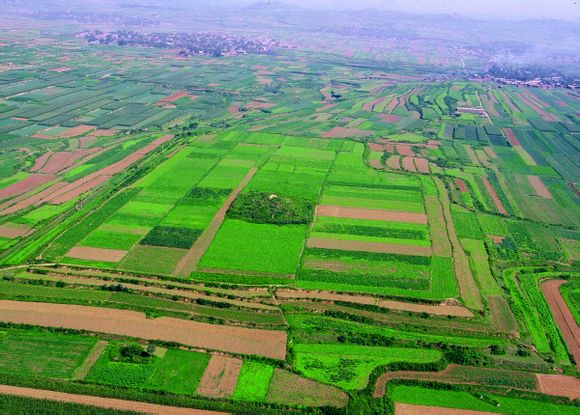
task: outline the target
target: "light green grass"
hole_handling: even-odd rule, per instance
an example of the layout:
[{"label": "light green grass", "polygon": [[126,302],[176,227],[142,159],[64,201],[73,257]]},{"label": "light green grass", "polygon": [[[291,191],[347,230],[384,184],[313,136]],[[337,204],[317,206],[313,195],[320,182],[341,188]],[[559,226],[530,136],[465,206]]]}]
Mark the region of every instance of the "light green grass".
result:
[{"label": "light green grass", "polygon": [[264,401],[269,389],[270,382],[274,372],[274,367],[269,365],[250,361],[245,361],[242,367],[239,377],[235,392],[233,396],[233,400],[260,402]]},{"label": "light green grass", "polygon": [[150,389],[161,390],[178,394],[194,394],[206,368],[210,358],[209,354],[173,349],[169,349],[161,361],[156,367],[155,371],[145,386]]},{"label": "light green grass", "polygon": [[228,219],[222,225],[210,247],[201,261],[200,268],[213,268],[292,274],[296,272],[307,229],[306,225],[275,225],[250,223],[239,220]]}]

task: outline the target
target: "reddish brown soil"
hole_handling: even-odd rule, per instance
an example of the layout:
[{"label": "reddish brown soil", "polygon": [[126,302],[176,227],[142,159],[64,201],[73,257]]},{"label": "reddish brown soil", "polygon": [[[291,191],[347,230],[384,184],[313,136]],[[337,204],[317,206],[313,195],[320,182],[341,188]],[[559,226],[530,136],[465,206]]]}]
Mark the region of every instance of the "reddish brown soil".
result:
[{"label": "reddish brown soil", "polygon": [[317,209],[317,216],[323,216],[340,217],[345,218],[378,220],[399,222],[428,224],[427,215],[422,213],[402,212],[377,209],[371,209],[335,206],[329,205],[319,205]]},{"label": "reddish brown soil", "polygon": [[56,177],[49,175],[34,174],[26,178],[3,189],[0,189],[0,200],[5,199],[23,194],[32,190],[43,184],[47,183]]},{"label": "reddish brown soil", "polygon": [[94,137],[104,137],[113,136],[118,133],[118,130],[108,129],[96,129],[98,130],[93,131],[90,135]]},{"label": "reddish brown soil", "polygon": [[430,169],[428,160],[424,158],[420,158],[416,157],[418,158],[414,158],[414,162],[418,172],[425,174],[429,174],[430,173]]},{"label": "reddish brown soil", "polygon": [[488,235],[493,241],[494,243],[499,244],[503,243],[504,239],[505,241],[505,236],[500,236]]},{"label": "reddish brown soil", "polygon": [[331,104],[326,104],[322,107],[317,109],[316,111],[318,112],[322,112],[333,108],[337,106],[339,104],[335,103],[329,103]]},{"label": "reddish brown soil", "polygon": [[66,138],[71,138],[86,134],[90,131],[95,129],[95,127],[90,125],[81,125],[74,127],[67,130],[59,135],[59,137]]},{"label": "reddish brown soil", "polygon": [[395,415],[465,415],[493,415],[496,413],[481,411],[477,411],[462,409],[458,409],[438,407],[417,405],[410,404],[396,403],[395,406]]},{"label": "reddish brown soil", "polygon": [[67,183],[61,182],[53,185],[30,197],[21,196],[9,201],[9,202],[0,205],[0,215],[8,215],[17,212],[30,206],[38,205],[47,197],[51,195],[56,191],[65,186]]},{"label": "reddish brown soil", "polygon": [[244,360],[220,355],[212,355],[210,360],[197,389],[197,393],[206,396],[217,398],[222,398],[231,397],[234,393],[240,372]]},{"label": "reddish brown soil", "polygon": [[388,158],[386,162],[387,167],[388,167],[395,170],[400,170],[401,168],[401,163],[400,161],[401,157],[397,155],[393,155]]},{"label": "reddish brown soil", "polygon": [[469,190],[464,180],[462,179],[456,178],[455,181],[460,192],[468,192]]},{"label": "reddish brown soil", "polygon": [[571,399],[580,399],[580,379],[572,376],[561,375],[553,374],[555,375],[547,374],[537,374],[536,376],[539,386],[539,390],[543,393],[550,395],[561,396],[567,397]]},{"label": "reddish brown soil", "polygon": [[185,91],[179,91],[162,99],[157,103],[161,104],[165,104],[173,102],[184,97],[189,96],[189,93]]},{"label": "reddish brown soil", "polygon": [[99,146],[89,149],[76,150],[71,152],[60,152],[52,153],[49,158],[39,171],[40,173],[49,174],[55,174],[73,166],[76,161],[84,157],[102,150]]},{"label": "reddish brown soil", "polygon": [[514,132],[511,128],[504,128],[503,130],[511,144],[514,146],[521,146],[521,142],[519,140],[516,136]]},{"label": "reddish brown soil", "polygon": [[369,147],[372,151],[383,152],[384,150],[384,146],[380,144],[374,143],[369,143]]},{"label": "reddish brown soil", "polygon": [[397,115],[389,114],[382,114],[381,117],[383,121],[390,123],[396,123],[400,121],[401,119],[401,117]]},{"label": "reddish brown soil", "polygon": [[195,242],[186,255],[181,260],[173,273],[178,276],[189,277],[192,272],[196,269],[199,262],[211,244],[223,222],[228,209],[236,198],[243,190],[258,170],[254,166],[246,175],[235,190],[233,191],[216,214],[208,226]]},{"label": "reddish brown soil", "polygon": [[451,305],[427,305],[415,303],[408,303],[400,301],[385,300],[378,298],[369,296],[357,295],[340,294],[324,291],[320,292],[312,291],[282,289],[276,291],[276,297],[281,298],[288,299],[292,298],[297,299],[310,299],[336,301],[355,303],[355,304],[374,305],[388,309],[421,313],[425,312],[430,314],[444,316],[453,316],[467,318],[473,318],[473,313],[463,306]]},{"label": "reddish brown soil", "polygon": [[380,97],[376,99],[366,103],[362,106],[362,110],[370,112],[372,112],[375,106],[381,103],[385,98],[384,97]]},{"label": "reddish brown soil", "polygon": [[112,176],[99,176],[97,177],[93,177],[90,181],[86,182],[79,186],[63,194],[58,197],[53,198],[51,201],[52,204],[61,204],[74,199],[79,196],[85,193],[97,188],[108,181]]},{"label": "reddish brown soil", "polygon": [[36,159],[34,166],[32,167],[30,171],[32,172],[36,172],[42,168],[53,153],[49,152],[47,152],[42,155]]},{"label": "reddish brown soil", "polygon": [[538,196],[549,199],[552,199],[553,197],[548,189],[542,181],[540,177],[538,176],[532,175],[528,175],[527,178],[530,184],[531,184],[535,191]]},{"label": "reddish brown soil", "polygon": [[508,213],[503,205],[503,204],[499,198],[493,187],[487,178],[488,177],[482,177],[482,181],[494,203],[499,212],[504,215],[507,215]]},{"label": "reddish brown soil", "polygon": [[493,149],[494,148],[488,147],[484,147],[484,150],[489,157],[493,159],[496,159],[497,157],[497,155]]},{"label": "reddish brown soil", "polygon": [[360,137],[369,136],[373,134],[373,132],[359,129],[355,128],[341,127],[335,127],[330,130],[322,134],[322,137],[327,138],[339,138]]},{"label": "reddish brown soil", "polygon": [[410,245],[405,245],[386,243],[347,240],[343,240],[324,238],[310,238],[307,243],[308,247],[316,248],[331,249],[350,251],[373,252],[380,253],[389,253],[405,255],[427,256],[431,256],[432,252],[430,247]]},{"label": "reddish brown soil", "polygon": [[488,114],[495,117],[499,117],[500,116],[494,106],[495,98],[490,94],[489,96],[485,95],[480,96],[482,102],[485,109]]},{"label": "reddish brown soil", "polygon": [[394,153],[394,150],[395,148],[393,144],[386,143],[384,146],[385,147],[385,151],[389,153]]},{"label": "reddish brown soil", "polygon": [[25,236],[33,231],[34,231],[30,226],[17,224],[4,224],[0,226],[0,237],[4,238],[8,238],[10,239]]},{"label": "reddish brown soil", "polygon": [[73,394],[44,390],[13,386],[5,385],[0,385],[0,394],[14,396],[79,404],[94,407],[119,410],[124,411],[130,411],[147,414],[156,415],[227,415],[227,413],[196,409],[173,407],[141,402],[130,401],[110,398]]},{"label": "reddish brown soil", "polygon": [[566,341],[567,345],[575,360],[577,369],[580,370],[580,329],[561,294],[560,287],[567,281],[563,280],[551,280],[543,283],[541,287],[555,319],[559,326],[563,336]]},{"label": "reddish brown soil", "polygon": [[285,359],[287,334],[282,331],[256,329],[204,323],[167,317],[148,319],[142,312],[63,304],[38,303],[15,301],[0,301],[0,321],[36,325],[46,327],[59,327],[120,335],[149,340],[170,341],[190,346],[241,354],[258,355],[276,359]]},{"label": "reddish brown soil", "polygon": [[402,161],[402,166],[404,170],[411,172],[416,172],[417,170],[415,166],[414,159],[413,157],[404,157]]},{"label": "reddish brown soil", "polygon": [[523,94],[518,94],[519,98],[523,101],[533,110],[545,120],[545,121],[552,122],[558,121],[558,119],[555,115],[548,112],[541,108],[527,96]]},{"label": "reddish brown soil", "polygon": [[403,156],[407,156],[411,157],[415,156],[415,154],[412,148],[413,147],[409,145],[405,145],[397,144],[399,145],[395,145],[396,149],[399,154]]},{"label": "reddish brown soil", "polygon": [[69,251],[66,256],[73,258],[96,261],[113,262],[118,262],[129,252],[121,250],[106,249],[100,248],[86,247],[76,246]]}]

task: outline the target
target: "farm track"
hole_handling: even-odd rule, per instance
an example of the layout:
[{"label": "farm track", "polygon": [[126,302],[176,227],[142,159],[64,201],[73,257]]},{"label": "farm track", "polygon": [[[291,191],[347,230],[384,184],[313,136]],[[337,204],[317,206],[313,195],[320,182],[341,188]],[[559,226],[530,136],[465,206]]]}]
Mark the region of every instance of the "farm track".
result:
[{"label": "farm track", "polygon": [[341,218],[364,219],[378,220],[399,222],[427,224],[427,215],[423,213],[417,213],[374,209],[346,207],[327,205],[319,205],[317,209],[317,216],[324,216]]},{"label": "farm track", "polygon": [[108,342],[103,340],[99,340],[95,345],[86,358],[82,363],[77,369],[74,374],[73,379],[76,380],[83,380],[88,374],[91,368],[96,362],[99,358],[107,346]]},{"label": "farm track", "polygon": [[[148,293],[152,293],[183,297],[193,299],[203,299],[230,304],[239,307],[267,310],[275,311],[278,310],[276,307],[256,302],[244,301],[215,296],[208,295],[194,291],[195,287],[191,287],[193,290],[188,290],[176,288],[172,288],[154,287],[123,282],[122,285],[130,290]],[[71,284],[76,284],[97,287],[101,287],[112,284],[112,281],[102,280],[97,278],[77,277],[63,275],[54,280],[61,280]],[[44,277],[38,276],[42,279]]]},{"label": "farm track", "polygon": [[438,190],[448,233],[452,248],[456,275],[459,286],[461,296],[468,307],[478,310],[482,310],[483,306],[481,299],[480,293],[469,265],[469,260],[458,239],[455,228],[450,208],[450,203],[444,183],[439,178],[434,179]]},{"label": "farm track", "polygon": [[276,290],[276,297],[280,299],[304,299],[325,300],[347,302],[366,305],[375,305],[379,307],[394,310],[421,313],[425,312],[430,314],[442,316],[451,316],[467,318],[473,317],[473,313],[464,307],[460,306],[434,305],[428,305],[389,300],[385,300],[374,297],[358,295],[339,294],[328,292],[298,291],[292,290]]},{"label": "farm track", "polygon": [[408,245],[388,243],[347,240],[324,238],[309,238],[307,243],[308,247],[313,248],[333,249],[338,250],[380,253],[395,254],[430,257],[432,254],[431,247],[425,246]]},{"label": "farm track", "polygon": [[226,214],[232,203],[250,181],[257,171],[257,167],[253,167],[246,175],[236,189],[230,195],[206,229],[196,241],[185,256],[181,260],[174,271],[174,275],[188,277],[197,267],[199,262],[209,247],[214,238],[225,219]]},{"label": "farm track", "polygon": [[0,385],[0,394],[21,397],[39,399],[78,404],[101,408],[130,411],[146,414],[157,415],[226,415],[227,413],[223,412],[167,406],[148,403],[101,397],[85,395],[81,395],[29,388],[6,385]]},{"label": "farm track", "polygon": [[281,331],[245,328],[235,326],[217,325],[167,317],[147,319],[144,313],[132,311],[85,306],[47,303],[25,302],[2,300],[0,304],[0,321],[49,327],[65,328],[133,337],[148,340],[170,341],[189,346],[235,353],[264,356],[276,359],[285,359],[287,334]]},{"label": "farm track", "polygon": [[560,287],[567,281],[563,280],[550,280],[542,284],[541,288],[557,323],[568,346],[569,350],[572,354],[576,363],[577,370],[580,370],[580,329],[577,324],[565,301],[560,292]]}]

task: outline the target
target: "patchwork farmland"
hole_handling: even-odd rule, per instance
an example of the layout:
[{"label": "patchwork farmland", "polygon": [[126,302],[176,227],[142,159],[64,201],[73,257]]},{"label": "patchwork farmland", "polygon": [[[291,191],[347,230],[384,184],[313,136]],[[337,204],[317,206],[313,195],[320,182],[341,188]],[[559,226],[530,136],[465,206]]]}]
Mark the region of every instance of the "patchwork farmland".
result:
[{"label": "patchwork farmland", "polygon": [[[486,62],[470,48],[451,49],[439,39],[400,45],[323,31],[315,41],[300,31],[280,29],[259,13],[229,20],[232,30],[245,32],[249,21],[256,36],[292,37],[297,44],[266,53],[200,54],[166,48],[87,41],[80,33],[97,33],[97,24],[63,17],[63,23],[23,14],[10,8],[17,30],[0,29],[0,405],[18,413],[55,413],[296,414],[403,414],[436,413],[578,414],[580,314],[578,151],[580,99],[576,89],[517,87],[466,74],[482,70]],[[161,27],[148,22],[146,6],[136,6],[144,25],[126,26],[141,33],[191,31],[191,21],[203,33],[215,30],[210,18],[178,18],[172,10],[159,11]]]}]

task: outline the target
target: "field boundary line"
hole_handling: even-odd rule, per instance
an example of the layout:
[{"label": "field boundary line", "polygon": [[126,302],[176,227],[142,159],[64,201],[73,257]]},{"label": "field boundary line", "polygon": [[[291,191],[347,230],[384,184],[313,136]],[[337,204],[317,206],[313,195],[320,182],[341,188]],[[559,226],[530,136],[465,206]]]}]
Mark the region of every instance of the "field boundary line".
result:
[{"label": "field boundary line", "polygon": [[197,267],[199,262],[211,244],[223,222],[224,222],[227,211],[236,198],[244,189],[253,177],[257,171],[257,167],[252,167],[235,190],[231,194],[214,217],[209,225],[196,241],[185,256],[181,260],[178,264],[173,274],[177,276],[188,277]]},{"label": "field boundary line", "polygon": [[0,385],[0,394],[30,398],[39,399],[78,404],[101,408],[132,411],[156,415],[227,415],[227,413],[207,410],[188,408],[167,406],[149,403],[102,397],[87,395],[78,395],[69,393],[59,392],[49,390],[37,389],[7,385]]},{"label": "field boundary line", "polygon": [[91,350],[88,355],[79,367],[75,371],[72,378],[74,380],[83,380],[88,374],[93,365],[94,365],[105,349],[108,344],[108,342],[104,340],[99,340]]}]

